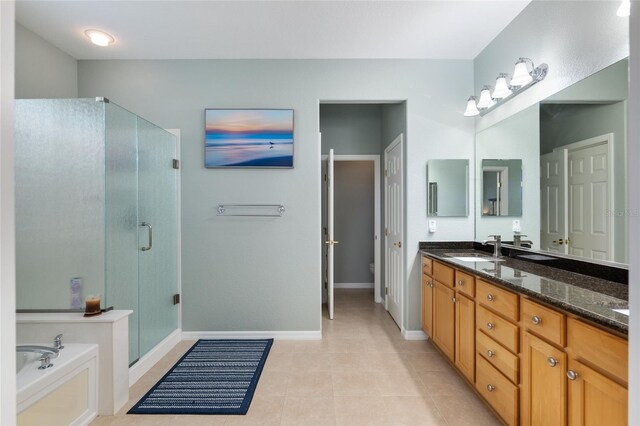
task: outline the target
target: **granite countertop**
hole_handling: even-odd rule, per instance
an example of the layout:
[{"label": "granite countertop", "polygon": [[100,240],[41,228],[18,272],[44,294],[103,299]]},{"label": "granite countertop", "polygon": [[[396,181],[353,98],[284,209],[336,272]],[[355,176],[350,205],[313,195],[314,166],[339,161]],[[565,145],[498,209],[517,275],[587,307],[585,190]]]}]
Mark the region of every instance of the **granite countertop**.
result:
[{"label": "granite countertop", "polygon": [[471,273],[512,290],[596,323],[622,334],[628,335],[629,316],[615,310],[628,310],[628,285],[517,259],[509,257],[501,257],[499,262],[491,261],[469,262],[456,259],[454,257],[481,255],[486,258],[492,256],[480,250],[448,248],[450,249],[422,249],[420,253],[449,264],[458,269]]}]

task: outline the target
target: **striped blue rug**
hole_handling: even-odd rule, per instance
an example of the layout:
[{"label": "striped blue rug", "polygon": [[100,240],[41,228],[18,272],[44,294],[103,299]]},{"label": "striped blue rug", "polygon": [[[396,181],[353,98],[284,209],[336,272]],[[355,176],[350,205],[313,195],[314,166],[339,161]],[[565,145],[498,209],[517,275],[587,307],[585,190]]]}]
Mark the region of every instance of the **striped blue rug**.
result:
[{"label": "striped blue rug", "polygon": [[127,414],[246,414],[268,354],[274,339],[263,339],[261,340],[199,340],[143,398],[130,410]]}]

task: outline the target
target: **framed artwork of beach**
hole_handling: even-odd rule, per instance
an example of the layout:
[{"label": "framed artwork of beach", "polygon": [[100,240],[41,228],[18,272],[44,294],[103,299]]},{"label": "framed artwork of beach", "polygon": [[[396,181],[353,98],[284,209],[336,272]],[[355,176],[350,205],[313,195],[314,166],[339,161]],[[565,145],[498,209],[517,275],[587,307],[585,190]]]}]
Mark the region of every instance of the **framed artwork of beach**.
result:
[{"label": "framed artwork of beach", "polygon": [[212,109],[205,109],[205,168],[293,168],[293,145],[294,113],[292,109]]}]

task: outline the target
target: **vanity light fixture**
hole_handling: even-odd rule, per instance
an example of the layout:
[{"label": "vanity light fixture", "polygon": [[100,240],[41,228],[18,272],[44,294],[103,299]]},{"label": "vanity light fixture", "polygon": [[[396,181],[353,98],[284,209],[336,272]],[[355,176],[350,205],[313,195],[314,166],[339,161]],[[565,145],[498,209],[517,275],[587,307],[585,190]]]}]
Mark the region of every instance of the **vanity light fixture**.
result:
[{"label": "vanity light fixture", "polygon": [[109,46],[109,45],[114,43],[115,41],[114,37],[102,31],[93,29],[89,29],[83,33],[90,39],[93,44],[103,47]]},{"label": "vanity light fixture", "polygon": [[490,86],[485,85],[481,91],[479,100],[477,106],[479,109],[488,108],[494,106],[495,102],[492,97],[490,92],[491,88]]},{"label": "vanity light fixture", "polygon": [[629,0],[623,0],[622,3],[617,10],[617,15],[620,17],[629,17],[630,15],[631,1]]},{"label": "vanity light fixture", "polygon": [[476,97],[474,96],[470,96],[467,102],[467,106],[465,112],[464,111],[464,116],[469,117],[479,115],[479,111],[476,104]]},{"label": "vanity light fixture", "polygon": [[508,83],[509,74],[505,73],[500,73],[497,78],[492,92],[492,87],[488,85],[483,86],[477,105],[475,96],[471,96],[468,100],[464,116],[470,117],[477,115],[484,115],[495,108],[511,99],[528,88],[544,79],[548,72],[548,65],[543,63],[536,67],[531,59],[520,57],[516,63],[513,76]]},{"label": "vanity light fixture", "polygon": [[502,99],[507,97],[513,94],[512,90],[507,82],[509,75],[505,73],[501,73],[497,77],[494,90],[491,96],[495,99]]}]

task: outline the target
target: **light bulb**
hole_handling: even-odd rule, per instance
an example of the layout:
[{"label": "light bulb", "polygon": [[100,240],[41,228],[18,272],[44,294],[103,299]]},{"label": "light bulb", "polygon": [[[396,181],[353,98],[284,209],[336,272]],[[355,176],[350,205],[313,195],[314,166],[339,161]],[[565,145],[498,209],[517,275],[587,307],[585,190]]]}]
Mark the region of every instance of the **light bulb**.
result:
[{"label": "light bulb", "polygon": [[523,86],[531,82],[533,79],[528,69],[527,62],[528,60],[525,58],[520,58],[515,65],[513,76],[511,80],[511,86]]},{"label": "light bulb", "polygon": [[629,17],[630,15],[631,1],[629,0],[623,0],[622,3],[617,10],[617,15],[620,17]]},{"label": "light bulb", "polygon": [[501,99],[505,98],[509,96],[513,93],[508,84],[506,79],[508,76],[508,74],[501,73],[497,77],[494,90],[491,96],[495,99]]},{"label": "light bulb", "polygon": [[115,41],[112,36],[104,32],[97,30],[86,30],[85,35],[90,39],[93,44],[103,47],[105,47],[111,44]]},{"label": "light bulb", "polygon": [[478,108],[488,108],[492,107],[495,103],[495,102],[491,97],[490,90],[490,86],[484,86],[480,94],[480,98],[477,105]]},{"label": "light bulb", "polygon": [[475,96],[471,96],[468,100],[466,109],[463,116],[470,117],[479,115],[479,111],[476,105],[476,98]]}]

